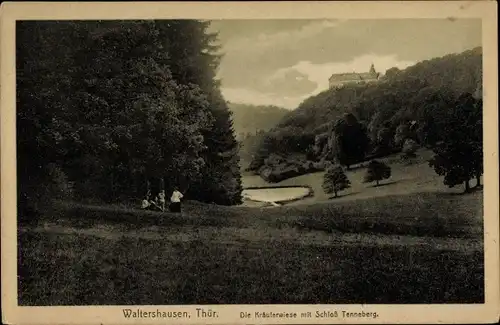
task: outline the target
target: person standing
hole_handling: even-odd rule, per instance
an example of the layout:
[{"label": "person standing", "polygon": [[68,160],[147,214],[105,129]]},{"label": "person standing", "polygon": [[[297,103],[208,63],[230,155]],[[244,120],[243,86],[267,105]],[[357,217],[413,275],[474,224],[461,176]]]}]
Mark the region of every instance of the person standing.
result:
[{"label": "person standing", "polygon": [[174,188],[174,190],[171,196],[171,200],[170,211],[173,212],[180,213],[181,211],[181,199],[183,198],[183,194],[180,192],[179,192],[177,188]]}]

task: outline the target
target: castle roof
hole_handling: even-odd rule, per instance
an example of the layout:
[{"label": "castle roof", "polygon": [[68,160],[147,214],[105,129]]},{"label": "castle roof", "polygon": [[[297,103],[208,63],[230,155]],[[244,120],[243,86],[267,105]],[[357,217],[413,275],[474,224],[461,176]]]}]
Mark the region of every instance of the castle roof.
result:
[{"label": "castle roof", "polygon": [[342,81],[361,80],[359,81],[365,80],[369,80],[378,79],[378,78],[380,74],[378,73],[373,74],[371,73],[342,73],[338,74],[333,74],[329,79],[329,80],[333,80],[334,79],[338,81]]},{"label": "castle roof", "polygon": [[341,81],[368,80],[378,79],[380,73],[377,73],[374,68],[373,63],[370,68],[370,72],[362,73],[343,73],[333,74],[329,79],[330,81],[334,79],[337,81]]}]

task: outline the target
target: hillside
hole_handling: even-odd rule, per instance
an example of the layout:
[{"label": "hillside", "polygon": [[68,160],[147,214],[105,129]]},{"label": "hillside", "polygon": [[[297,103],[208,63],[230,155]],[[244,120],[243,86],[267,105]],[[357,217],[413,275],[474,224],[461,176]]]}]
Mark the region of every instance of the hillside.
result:
[{"label": "hillside", "polygon": [[229,103],[228,105],[233,117],[233,125],[237,138],[241,139],[248,134],[255,134],[258,130],[267,131],[276,126],[286,114],[290,113],[290,111],[276,106],[261,106],[244,104],[234,103]]},{"label": "hillside", "polygon": [[[350,86],[335,90],[327,90],[302,102],[297,109],[293,111],[279,122],[277,129],[289,126],[300,127],[305,132],[311,132],[316,133],[325,130],[324,124],[335,120],[347,112],[353,112],[362,121],[368,122],[377,111],[363,110],[365,101],[392,95],[402,104],[415,96],[421,90],[428,87],[438,90],[448,90],[456,96],[466,92],[474,93],[482,88],[482,48],[475,48],[458,54],[453,54],[420,62],[403,70],[395,68],[389,69],[379,84],[363,84]],[[404,109],[403,105],[399,109]]]},{"label": "hillside", "polygon": [[240,167],[245,170],[251,161],[261,142],[263,134],[277,125],[290,111],[276,106],[264,106],[234,103],[229,103],[228,106],[232,113],[233,125],[236,137],[240,144],[240,148],[239,152],[240,158]]},{"label": "hillside", "polygon": [[[383,146],[387,154],[402,148],[390,147],[389,143],[393,143],[397,128],[407,127],[410,122],[415,123],[412,137],[421,145],[429,147],[438,140],[439,127],[436,122],[441,120],[441,114],[449,112],[460,95],[467,93],[480,97],[482,86],[482,48],[475,48],[458,54],[453,54],[420,62],[404,70],[389,69],[381,81],[375,84],[359,84],[337,89],[327,90],[302,102],[296,110],[292,111],[281,120],[276,127],[264,135],[257,152],[250,166],[251,171],[258,172],[266,178],[265,174],[275,173],[277,164],[290,176],[277,178],[282,179],[317,170],[319,168],[306,168],[307,161],[318,162],[332,156],[332,148],[327,145],[333,134],[333,125],[346,114],[352,114],[366,131],[370,141],[366,155],[378,153]],[[263,171],[267,164],[268,170]]]}]

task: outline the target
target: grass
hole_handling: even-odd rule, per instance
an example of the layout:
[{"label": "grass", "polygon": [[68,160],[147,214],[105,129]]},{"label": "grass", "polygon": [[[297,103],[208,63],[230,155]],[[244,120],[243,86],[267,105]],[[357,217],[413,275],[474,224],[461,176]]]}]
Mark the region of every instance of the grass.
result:
[{"label": "grass", "polygon": [[257,247],[213,244],[200,241],[177,243],[136,238],[106,239],[83,236],[61,236],[50,234],[22,234],[19,300],[22,305],[98,305],[201,304],[330,303],[477,303],[483,301],[482,252],[476,251],[458,254],[454,251],[429,251],[424,248],[415,248],[410,256],[404,247],[381,248],[348,246],[324,247],[279,244]]},{"label": "grass", "polygon": [[[440,178],[426,165],[426,152],[422,152],[414,164],[400,164],[394,156],[387,159],[392,168],[392,176],[385,186],[375,187],[362,183],[365,169],[359,168],[346,172],[353,186],[333,200],[322,189],[322,172],[305,175],[281,182],[277,186],[311,186],[315,196],[280,207],[227,207],[186,201],[181,214],[145,212],[128,205],[101,206],[68,202],[56,202],[51,210],[31,221],[20,224],[18,238],[19,305],[114,305],[187,304],[344,303],[384,304],[397,303],[484,303],[483,212],[481,191],[459,196],[460,189],[445,189]],[[246,176],[243,186],[269,186],[258,177]]]},{"label": "grass", "polygon": [[[400,161],[399,155],[393,155],[378,160],[387,164],[391,167],[391,178],[380,182],[381,186],[375,188],[374,183],[365,184],[363,181],[366,170],[365,168],[355,168],[345,172],[351,183],[351,187],[339,193],[340,197],[335,199],[335,201],[347,201],[405,194],[425,192],[450,193],[459,193],[464,190],[460,185],[455,188],[449,189],[444,186],[442,177],[438,177],[432,168],[428,166],[428,161],[432,156],[432,152],[428,150],[420,150],[416,158],[412,159],[412,163],[408,164]],[[320,202],[330,201],[331,194],[325,193],[322,187],[324,172],[316,172],[288,179],[272,185],[279,186],[302,186],[306,185],[311,187],[315,193],[314,197],[307,198],[293,204],[314,204]],[[255,175],[248,175],[242,179],[244,187],[249,187],[270,186],[263,179]],[[473,181],[470,185],[474,185]]]},{"label": "grass", "polygon": [[447,193],[420,193],[379,197],[368,200],[354,200],[342,202],[338,204],[329,203],[317,204],[311,207],[303,206],[288,207],[284,213],[288,215],[299,215],[300,217],[292,221],[292,225],[310,230],[317,230],[331,232],[335,230],[353,233],[375,233],[389,235],[433,236],[437,237],[468,238],[476,238],[483,235],[482,206],[481,192],[477,192],[467,196],[452,195]]},{"label": "grass", "polygon": [[186,204],[181,215],[145,212],[120,206],[103,207],[59,202],[50,213],[43,216],[37,221],[19,228],[19,305],[207,304],[212,303],[235,304],[294,303],[479,303],[484,302],[481,192],[467,195],[421,193],[273,208],[223,207],[190,202]]}]

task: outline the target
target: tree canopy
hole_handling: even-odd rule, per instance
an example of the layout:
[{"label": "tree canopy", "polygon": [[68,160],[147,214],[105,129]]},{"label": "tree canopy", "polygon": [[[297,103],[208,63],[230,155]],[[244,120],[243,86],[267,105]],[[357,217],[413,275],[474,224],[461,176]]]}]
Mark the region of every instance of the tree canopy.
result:
[{"label": "tree canopy", "polygon": [[368,165],[364,179],[364,182],[368,183],[376,181],[376,186],[378,186],[380,181],[391,177],[391,169],[389,166],[382,162],[380,162],[376,160],[372,160]]},{"label": "tree canopy", "polygon": [[[221,95],[215,76],[219,58],[214,43],[217,36],[207,33],[208,23],[194,20],[164,20],[160,21],[91,21],[37,22],[25,21],[17,23],[17,122],[19,195],[26,201],[36,200],[40,186],[53,181],[54,170],[65,177],[58,177],[61,186],[69,186],[79,199],[95,198],[111,201],[142,196],[148,183],[157,184],[164,183],[167,190],[179,185],[189,198],[205,201],[207,193],[218,193],[209,200],[223,204],[239,203],[241,191],[237,147],[229,111]],[[202,180],[205,187],[191,190],[192,185]],[[217,192],[209,186],[217,183]],[[215,168],[219,174],[212,173]]]},{"label": "tree canopy", "polygon": [[472,94],[468,93],[459,97],[456,101],[453,109],[447,113],[442,122],[442,130],[443,136],[446,140],[439,143],[435,146],[433,150],[435,154],[429,165],[434,168],[437,174],[444,176],[444,184],[451,187],[464,183],[466,193],[470,190],[469,180],[476,176],[477,181],[480,186],[480,178],[483,173],[483,157],[482,100],[474,98]]}]

